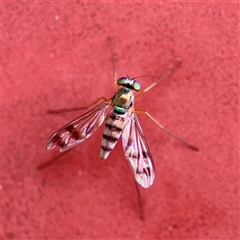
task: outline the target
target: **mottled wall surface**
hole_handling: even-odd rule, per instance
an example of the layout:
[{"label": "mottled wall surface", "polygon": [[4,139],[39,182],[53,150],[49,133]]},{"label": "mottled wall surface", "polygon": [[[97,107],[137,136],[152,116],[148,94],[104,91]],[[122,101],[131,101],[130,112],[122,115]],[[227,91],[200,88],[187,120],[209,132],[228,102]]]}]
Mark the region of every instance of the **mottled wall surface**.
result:
[{"label": "mottled wall surface", "polygon": [[[1,185],[3,212],[2,213],[3,239],[80,239],[105,238],[120,239],[128,238],[181,239],[238,239],[239,225],[239,158],[238,153],[239,141],[239,104],[238,100],[239,52],[239,3],[165,3],[159,2],[129,3],[33,2],[9,2],[2,2],[2,181]],[[45,113],[49,109],[85,106],[101,96],[109,98],[115,93],[114,78],[108,36],[113,38],[118,77],[128,75],[132,77],[150,75],[138,79],[144,89],[168,70],[180,58],[182,62],[181,67],[135,103],[135,109],[147,109],[156,119],[173,132],[199,147],[199,152],[192,151],[172,137],[163,132],[146,116],[139,116],[140,121],[154,159],[157,175],[155,182],[149,189],[140,189],[144,199],[145,221],[140,221],[138,203],[130,169],[125,159],[120,141],[107,159],[102,161],[99,156],[103,127],[56,163],[38,172],[35,167],[59,154],[56,149],[48,153],[45,152],[45,143],[52,133],[81,114],[77,112],[52,115]]]}]

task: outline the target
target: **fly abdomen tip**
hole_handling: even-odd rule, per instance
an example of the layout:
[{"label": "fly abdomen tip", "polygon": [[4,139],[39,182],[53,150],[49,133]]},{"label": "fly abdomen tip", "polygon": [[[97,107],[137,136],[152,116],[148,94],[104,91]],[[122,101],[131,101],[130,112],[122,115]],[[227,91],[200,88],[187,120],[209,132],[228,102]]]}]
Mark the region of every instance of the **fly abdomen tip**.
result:
[{"label": "fly abdomen tip", "polygon": [[107,158],[110,153],[110,151],[107,151],[107,152],[102,149],[101,148],[100,154],[100,158],[103,160],[107,159]]},{"label": "fly abdomen tip", "polygon": [[103,161],[104,160],[108,157],[103,155],[103,157],[101,153],[100,153],[100,157]]},{"label": "fly abdomen tip", "polygon": [[110,153],[112,149],[112,148],[107,147],[102,145],[101,148],[100,154],[100,158],[104,160],[105,159],[107,158]]}]

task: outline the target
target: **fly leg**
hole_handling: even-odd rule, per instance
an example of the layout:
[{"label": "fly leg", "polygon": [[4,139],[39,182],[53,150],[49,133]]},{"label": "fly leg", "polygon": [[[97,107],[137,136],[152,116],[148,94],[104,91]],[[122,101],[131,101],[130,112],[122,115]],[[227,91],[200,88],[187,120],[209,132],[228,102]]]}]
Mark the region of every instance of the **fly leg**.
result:
[{"label": "fly leg", "polygon": [[[83,107],[72,108],[68,108],[52,110],[47,110],[47,113],[50,114],[64,113],[69,112],[77,111],[81,110],[85,110],[89,108],[94,105],[101,100],[106,101],[104,102],[109,102],[109,99],[106,98],[102,96],[103,97],[101,97],[97,99],[93,102],[90,104]],[[110,44],[111,54],[112,61],[114,74],[114,82],[116,89],[117,91],[119,87],[117,84],[117,73],[115,60],[114,55],[113,48],[113,44],[112,37],[109,37],[108,39]]]},{"label": "fly leg", "polygon": [[134,182],[136,191],[138,199],[139,207],[140,214],[140,218],[143,222],[145,220],[145,216],[144,211],[143,201],[139,187],[139,186],[136,180],[134,179],[133,178]]},{"label": "fly leg", "polygon": [[117,91],[119,88],[119,86],[117,84],[117,75],[116,62],[114,57],[113,44],[112,37],[109,37],[108,39],[110,44],[111,54],[112,61],[113,67],[114,79],[114,83]]},{"label": "fly leg", "polygon": [[161,81],[164,79],[169,75],[177,68],[181,65],[181,62],[179,61],[170,69],[162,76],[155,82],[145,89],[141,91],[135,96],[135,100],[145,93],[147,92],[155,86]]},{"label": "fly leg", "polygon": [[[97,99],[93,102],[90,104],[83,107],[72,108],[68,108],[52,110],[47,110],[47,113],[50,114],[54,114],[70,112],[76,111],[85,110],[89,108],[94,105],[101,100],[106,101],[104,102],[109,102],[109,99],[106,98],[102,96],[103,97],[101,97]],[[113,65],[114,77],[114,82],[116,89],[117,91],[119,87],[117,84],[117,73],[115,61],[114,56],[113,50],[113,46],[112,37],[108,37],[109,41],[111,50],[111,56]]]},{"label": "fly leg", "polygon": [[186,145],[190,148],[195,151],[199,151],[199,148],[195,146],[192,144],[191,144],[184,140],[180,137],[176,135],[167,129],[162,125],[147,112],[148,111],[142,110],[135,110],[134,112],[138,114],[145,114],[160,128],[167,133],[181,142]]},{"label": "fly leg", "polygon": [[109,99],[106,98],[102,96],[103,97],[100,97],[90,104],[83,107],[72,108],[68,108],[53,110],[47,110],[47,113],[50,114],[54,114],[63,113],[76,111],[89,109],[90,107],[94,105],[101,100],[106,101],[104,102],[109,102]]},{"label": "fly leg", "polygon": [[37,170],[41,170],[52,164],[68,153],[72,150],[74,149],[70,149],[64,152],[59,154],[53,158],[46,162],[37,166],[36,168]]}]

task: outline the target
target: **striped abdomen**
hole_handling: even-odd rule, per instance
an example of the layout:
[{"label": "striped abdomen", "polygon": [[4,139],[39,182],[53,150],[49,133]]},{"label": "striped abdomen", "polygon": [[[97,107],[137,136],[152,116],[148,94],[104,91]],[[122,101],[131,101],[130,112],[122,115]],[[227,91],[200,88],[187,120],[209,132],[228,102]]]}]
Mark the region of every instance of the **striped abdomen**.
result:
[{"label": "striped abdomen", "polygon": [[114,111],[112,111],[112,112],[106,123],[103,135],[101,146],[100,156],[102,159],[106,159],[110,153],[111,151],[115,146],[118,140],[122,133],[122,130],[124,126],[124,124],[126,113],[124,114],[118,114]]}]

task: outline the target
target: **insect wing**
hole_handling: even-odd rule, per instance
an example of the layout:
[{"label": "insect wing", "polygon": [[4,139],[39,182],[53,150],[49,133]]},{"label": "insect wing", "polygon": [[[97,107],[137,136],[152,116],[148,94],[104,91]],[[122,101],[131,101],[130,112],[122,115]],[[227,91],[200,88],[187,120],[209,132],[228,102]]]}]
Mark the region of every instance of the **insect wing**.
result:
[{"label": "insect wing", "polygon": [[57,146],[61,147],[60,148],[60,152],[63,152],[75,146],[83,141],[92,135],[95,130],[103,123],[110,109],[110,103],[106,101],[104,101],[97,105],[86,113],[69,123],[60,129],[52,135],[49,139],[46,144],[46,147],[47,151],[48,151]]},{"label": "insect wing", "polygon": [[136,180],[142,187],[147,188],[151,186],[155,178],[155,169],[151,154],[145,138],[141,127],[138,119],[135,113],[129,112],[126,118],[126,123],[123,130],[122,139],[125,156],[129,162],[132,168],[134,176]]}]

